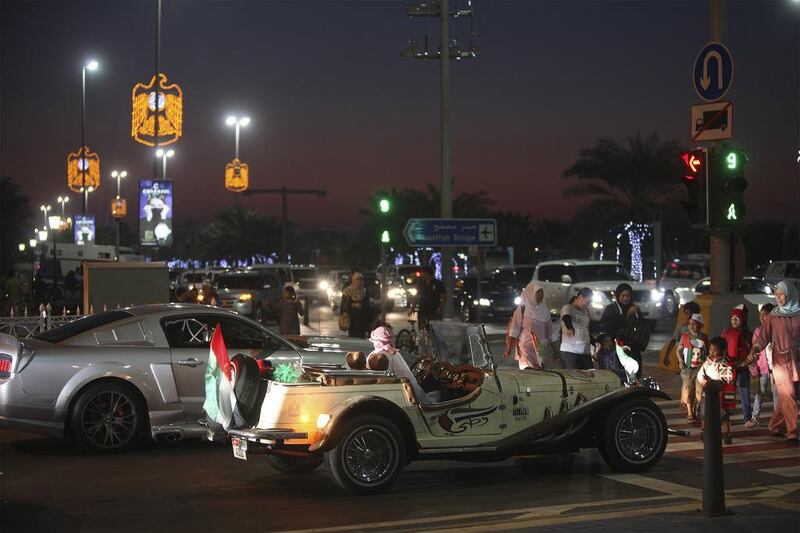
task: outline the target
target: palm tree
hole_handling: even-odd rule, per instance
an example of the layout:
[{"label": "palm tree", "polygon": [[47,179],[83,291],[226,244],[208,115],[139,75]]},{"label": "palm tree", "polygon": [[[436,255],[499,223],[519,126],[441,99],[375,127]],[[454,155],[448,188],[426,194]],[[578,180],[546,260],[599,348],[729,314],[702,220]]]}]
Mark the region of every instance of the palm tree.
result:
[{"label": "palm tree", "polygon": [[681,186],[682,170],[679,156],[681,149],[675,141],[661,141],[657,133],[653,132],[648,138],[642,138],[640,134],[628,138],[627,146],[610,139],[599,139],[594,147],[581,150],[577,161],[562,173],[565,178],[575,177],[580,182],[570,186],[563,192],[567,198],[580,198],[591,197],[592,201],[579,210],[572,221],[577,243],[583,248],[588,241],[605,236],[598,233],[598,229],[606,230],[631,224],[652,223],[654,211],[658,211],[678,230],[688,230],[688,220],[680,207],[680,202],[685,196],[685,189]]},{"label": "palm tree", "polygon": [[237,205],[220,210],[206,227],[201,231],[201,255],[208,259],[225,257],[230,260],[246,258],[250,258],[256,255],[269,255],[274,251],[280,248],[280,223],[273,217],[269,217],[255,210],[247,210]]},{"label": "palm tree", "polygon": [[6,271],[13,263],[13,259],[18,253],[18,246],[19,242],[26,243],[33,235],[32,228],[29,224],[30,218],[30,210],[29,199],[24,194],[19,186],[9,177],[1,177],[0,182],[0,276],[5,276]]}]

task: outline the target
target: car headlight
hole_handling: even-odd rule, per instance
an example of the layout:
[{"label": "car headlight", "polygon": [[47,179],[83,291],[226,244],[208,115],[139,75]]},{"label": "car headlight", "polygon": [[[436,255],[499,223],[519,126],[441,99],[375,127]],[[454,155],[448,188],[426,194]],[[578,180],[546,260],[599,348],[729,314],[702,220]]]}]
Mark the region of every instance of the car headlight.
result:
[{"label": "car headlight", "polygon": [[479,301],[479,305],[482,306],[487,307],[491,305],[491,301],[489,299],[485,298],[480,298]]},{"label": "car headlight", "polygon": [[652,289],[650,292],[651,298],[653,302],[660,302],[663,300],[664,296],[664,291],[660,289]]},{"label": "car headlight", "polygon": [[514,302],[515,305],[520,305],[522,301],[522,300],[520,296],[516,296],[518,297],[515,297]]},{"label": "car headlight", "polygon": [[322,430],[327,426],[331,419],[331,415],[326,413],[321,413],[323,414],[319,414],[316,420],[316,425],[317,429]]},{"label": "car headlight", "polygon": [[320,290],[327,291],[329,287],[329,282],[324,280],[318,283],[318,287]]},{"label": "car headlight", "polygon": [[400,288],[394,287],[396,288],[392,288],[387,291],[387,296],[392,299],[398,299],[403,297],[405,291],[401,288]]},{"label": "car headlight", "polygon": [[203,294],[201,293],[197,295],[197,301],[200,302],[204,301],[205,298]]},{"label": "car headlight", "polygon": [[253,298],[253,295],[250,293],[246,293],[241,295],[240,295],[238,299],[240,302],[244,302],[249,301]]},{"label": "car headlight", "polygon": [[408,291],[412,296],[416,296],[418,292],[417,288],[411,288]]},{"label": "car headlight", "polygon": [[604,292],[598,291],[594,291],[592,297],[592,304],[603,305],[610,303],[608,296]]},{"label": "car headlight", "polygon": [[772,295],[773,293],[773,291],[771,287],[767,285],[767,286],[764,287],[764,293],[768,295]]}]

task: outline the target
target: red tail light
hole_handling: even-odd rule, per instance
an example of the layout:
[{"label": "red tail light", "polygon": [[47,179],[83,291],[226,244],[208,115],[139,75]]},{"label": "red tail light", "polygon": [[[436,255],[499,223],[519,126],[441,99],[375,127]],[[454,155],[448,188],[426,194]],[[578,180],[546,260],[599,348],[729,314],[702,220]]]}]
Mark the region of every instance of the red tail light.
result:
[{"label": "red tail light", "polygon": [[5,356],[0,356],[0,377],[10,377],[12,359]]}]

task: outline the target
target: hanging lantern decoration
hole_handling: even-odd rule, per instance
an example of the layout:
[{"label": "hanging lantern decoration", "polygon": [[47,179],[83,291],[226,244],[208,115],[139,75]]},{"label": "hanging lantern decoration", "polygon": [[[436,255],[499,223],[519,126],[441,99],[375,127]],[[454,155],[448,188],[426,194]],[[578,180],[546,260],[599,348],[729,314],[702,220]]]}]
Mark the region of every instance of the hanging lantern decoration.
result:
[{"label": "hanging lantern decoration", "polygon": [[126,200],[118,197],[112,201],[111,206],[111,211],[112,217],[117,219],[124,218],[127,214],[127,207]]},{"label": "hanging lantern decoration", "polygon": [[[182,135],[182,114],[183,100],[181,88],[176,84],[167,85],[167,76],[161,72],[158,76],[158,86],[156,92],[156,76],[153,77],[148,85],[139,83],[134,86],[132,93],[132,110],[131,133],[134,140],[147,146],[166,145],[176,142]],[[158,137],[156,139],[155,122],[158,116]]]},{"label": "hanging lantern decoration", "polygon": [[234,192],[241,192],[247,189],[249,185],[249,169],[247,164],[242,162],[237,157],[230,163],[226,164],[225,171],[225,188]]},{"label": "hanging lantern decoration", "polygon": [[83,192],[84,187],[91,187],[96,191],[100,185],[100,160],[99,155],[91,151],[88,147],[84,146],[77,151],[68,155],[67,160],[67,179],[69,189],[74,192]]}]

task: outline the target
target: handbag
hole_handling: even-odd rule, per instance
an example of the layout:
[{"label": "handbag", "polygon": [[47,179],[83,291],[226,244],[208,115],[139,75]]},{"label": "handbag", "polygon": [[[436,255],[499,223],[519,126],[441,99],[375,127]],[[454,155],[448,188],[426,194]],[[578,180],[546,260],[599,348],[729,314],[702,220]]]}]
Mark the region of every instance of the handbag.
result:
[{"label": "handbag", "polygon": [[339,329],[343,331],[348,331],[350,328],[350,324],[351,322],[349,313],[346,312],[339,315],[338,324]]}]

